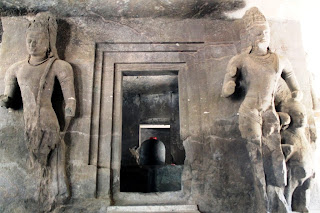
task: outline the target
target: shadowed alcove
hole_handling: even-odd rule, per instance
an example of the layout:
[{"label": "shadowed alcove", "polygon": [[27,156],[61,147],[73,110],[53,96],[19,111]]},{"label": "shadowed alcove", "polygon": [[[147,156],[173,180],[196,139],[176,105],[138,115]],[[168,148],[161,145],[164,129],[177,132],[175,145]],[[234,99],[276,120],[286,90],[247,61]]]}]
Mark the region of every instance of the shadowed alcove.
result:
[{"label": "shadowed alcove", "polygon": [[[179,102],[178,76],[178,72],[172,72],[168,73],[159,71],[155,73],[151,71],[142,74],[132,72],[124,72],[122,86],[123,91],[122,98],[122,143],[120,185],[120,191],[125,192],[152,192],[175,191],[181,190],[181,175],[185,156],[183,147],[179,146],[180,142]],[[162,165],[155,165],[152,163],[145,165],[140,161],[143,154],[141,150],[142,143],[154,143],[147,140],[152,137],[156,138],[164,144],[165,150],[165,160]],[[156,154],[149,150],[146,154],[153,158]]]}]

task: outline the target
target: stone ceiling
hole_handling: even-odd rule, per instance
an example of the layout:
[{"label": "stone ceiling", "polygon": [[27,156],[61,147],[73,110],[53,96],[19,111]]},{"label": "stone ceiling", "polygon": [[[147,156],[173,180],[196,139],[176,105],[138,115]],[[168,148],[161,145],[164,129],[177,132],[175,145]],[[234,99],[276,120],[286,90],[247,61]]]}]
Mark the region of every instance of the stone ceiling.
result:
[{"label": "stone ceiling", "polygon": [[58,16],[99,16],[107,19],[128,18],[140,18],[147,17],[154,18],[158,17],[179,18],[202,18],[207,17],[215,19],[225,19],[226,17],[224,13],[234,11],[245,7],[245,0],[0,0],[0,16],[12,16],[33,14],[42,11],[50,11]]}]

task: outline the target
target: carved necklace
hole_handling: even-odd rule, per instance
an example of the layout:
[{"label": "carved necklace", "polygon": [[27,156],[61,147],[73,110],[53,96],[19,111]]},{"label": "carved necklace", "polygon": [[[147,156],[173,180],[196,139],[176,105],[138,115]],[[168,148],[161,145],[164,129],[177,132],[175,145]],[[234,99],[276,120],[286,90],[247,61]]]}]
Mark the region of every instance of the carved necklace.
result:
[{"label": "carved necklace", "polygon": [[273,54],[267,53],[266,55],[262,56],[258,56],[251,54],[250,53],[250,58],[254,60],[254,61],[264,65],[269,65],[273,63],[274,62],[274,58]]},{"label": "carved necklace", "polygon": [[45,59],[41,61],[34,63],[30,63],[30,56],[29,54],[28,60],[28,64],[32,66],[37,66],[42,64],[46,62],[49,58],[48,56],[46,59]]}]

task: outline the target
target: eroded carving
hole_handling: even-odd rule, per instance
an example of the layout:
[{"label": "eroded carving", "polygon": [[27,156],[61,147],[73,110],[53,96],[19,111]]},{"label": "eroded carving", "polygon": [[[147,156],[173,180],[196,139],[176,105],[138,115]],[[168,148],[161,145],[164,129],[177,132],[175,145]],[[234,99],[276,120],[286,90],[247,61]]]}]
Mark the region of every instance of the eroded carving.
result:
[{"label": "eroded carving", "polygon": [[[292,99],[299,100],[303,97],[289,61],[283,57],[277,55],[269,50],[270,38],[270,30],[269,25],[264,16],[257,8],[252,8],[247,11],[243,17],[247,39],[250,45],[239,54],[233,57],[229,62],[222,89],[222,97],[237,96],[236,91],[241,85],[244,89],[246,93],[239,110],[239,127],[242,138],[246,139],[246,144],[255,177],[255,190],[261,207],[260,211],[280,211],[277,203],[284,200],[283,194],[281,190],[286,184],[285,167],[284,158],[281,150],[279,117],[275,111],[274,102],[274,97],[279,78],[283,77],[291,91]],[[285,212],[287,207],[285,201],[281,205]]]},{"label": "eroded carving", "polygon": [[[9,108],[14,97],[14,92],[19,85],[23,103],[23,110],[25,126],[25,135],[30,157],[30,166],[39,176],[39,182],[38,193],[36,197],[41,207],[40,211],[48,211],[56,205],[65,201],[70,196],[69,187],[67,181],[65,163],[65,152],[64,135],[70,120],[75,114],[76,103],[74,85],[73,71],[71,66],[66,62],[58,58],[56,47],[57,25],[55,17],[48,13],[40,13],[29,23],[26,34],[26,44],[29,55],[27,59],[14,64],[7,70],[5,78],[5,91],[0,100],[0,105]],[[64,129],[61,133],[59,123],[51,102],[51,98],[54,86],[55,77],[59,80],[62,90],[65,102],[65,124]]]},{"label": "eroded carving", "polygon": [[288,174],[288,183],[285,189],[285,196],[287,201],[289,205],[293,211],[302,212],[308,212],[307,205],[309,200],[308,199],[307,193],[309,193],[310,185],[314,177],[313,157],[314,143],[310,142],[307,138],[305,133],[305,129],[307,122],[307,115],[305,107],[299,102],[291,99],[281,105],[281,113],[286,113],[290,118],[290,123],[288,128],[283,130],[281,134],[283,151],[286,158]]}]

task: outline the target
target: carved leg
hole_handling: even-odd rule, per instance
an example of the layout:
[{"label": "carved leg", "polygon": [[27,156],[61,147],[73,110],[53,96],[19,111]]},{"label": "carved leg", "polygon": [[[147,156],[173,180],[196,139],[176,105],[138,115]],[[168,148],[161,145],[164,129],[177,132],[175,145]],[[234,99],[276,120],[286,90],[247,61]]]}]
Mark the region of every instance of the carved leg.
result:
[{"label": "carved leg", "polygon": [[66,162],[65,158],[66,152],[66,147],[64,141],[62,140],[60,145],[61,146],[57,147],[58,152],[57,155],[58,160],[57,161],[58,164],[56,165],[58,169],[57,179],[59,184],[58,189],[58,195],[57,200],[59,203],[63,203],[70,198],[71,193],[70,192],[69,183],[66,172]]},{"label": "carved leg", "polygon": [[312,176],[305,181],[304,182],[302,186],[297,187],[293,194],[292,199],[292,209],[293,211],[302,212],[309,212],[307,207],[310,201],[310,187],[312,184],[314,179]]},{"label": "carved leg", "polygon": [[290,170],[289,168],[288,173],[288,182],[286,187],[285,188],[285,197],[289,206],[290,206],[290,209],[292,206],[292,197],[295,190],[299,184],[298,178],[297,180],[292,173],[293,173],[291,168]]},{"label": "carved leg", "polygon": [[247,107],[243,102],[239,110],[239,128],[242,138],[246,139],[247,141],[246,147],[248,152],[252,168],[252,172],[254,177],[254,187],[256,199],[257,212],[267,212],[268,208],[268,199],[266,187],[266,182],[263,161],[262,145],[261,141],[262,137],[262,119],[260,113],[257,109],[252,109],[251,107]]},{"label": "carved leg", "polygon": [[69,198],[70,197],[69,186],[66,174],[65,161],[65,153],[64,144],[59,144],[53,151],[51,155],[50,162],[49,160],[51,174],[50,179],[50,185],[49,196],[51,201],[51,205],[53,209],[65,203]]},{"label": "carved leg", "polygon": [[257,198],[258,205],[261,206],[260,212],[267,212],[268,200],[265,177],[264,169],[263,165],[262,152],[259,140],[255,140],[253,141],[249,141],[246,145],[249,155],[252,167],[254,178],[254,187]]},{"label": "carved leg", "polygon": [[269,200],[269,212],[286,213],[292,212],[291,211],[291,209],[287,203],[284,194],[284,190],[283,188],[271,185],[267,185],[267,192]]},{"label": "carved leg", "polygon": [[48,212],[52,210],[56,207],[55,202],[55,196],[56,192],[55,187],[57,182],[54,177],[55,177],[56,171],[55,173],[56,164],[53,162],[57,161],[57,147],[60,142],[59,132],[50,130],[42,129],[41,141],[38,143],[39,147],[37,151],[35,156],[37,161],[39,165],[39,177],[40,183],[38,189],[39,199],[39,207],[41,212]]},{"label": "carved leg", "polygon": [[49,212],[52,208],[52,199],[50,195],[50,180],[51,172],[49,167],[44,166],[44,167],[42,166],[40,170],[40,175],[39,180],[40,178],[40,184],[38,189],[39,191],[39,200],[38,198],[39,204],[40,212]]},{"label": "carved leg", "polygon": [[[285,160],[281,148],[281,141],[279,132],[276,131],[269,135],[264,135],[262,139],[264,171],[266,176],[267,192],[269,203],[268,210],[271,212],[276,212],[280,213],[285,212],[291,212],[291,208],[286,201],[284,194],[284,190],[287,180],[287,173],[286,169]],[[277,129],[278,124],[276,119],[271,120],[271,113],[268,118],[270,123],[268,123],[269,127],[273,125],[273,129]]]}]

